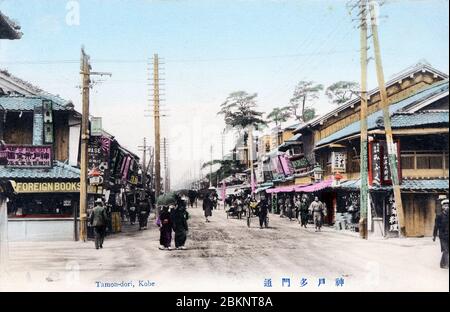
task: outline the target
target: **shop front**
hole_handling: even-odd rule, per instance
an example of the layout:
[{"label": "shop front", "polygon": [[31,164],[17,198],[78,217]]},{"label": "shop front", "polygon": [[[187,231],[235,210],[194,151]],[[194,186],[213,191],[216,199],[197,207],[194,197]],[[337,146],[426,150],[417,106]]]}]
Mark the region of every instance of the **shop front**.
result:
[{"label": "shop front", "polygon": [[79,193],[80,185],[78,181],[16,181],[12,180],[11,183],[14,193],[7,205],[8,219],[8,236],[10,241],[69,240],[73,240],[75,227],[77,220],[76,214],[79,206]]}]

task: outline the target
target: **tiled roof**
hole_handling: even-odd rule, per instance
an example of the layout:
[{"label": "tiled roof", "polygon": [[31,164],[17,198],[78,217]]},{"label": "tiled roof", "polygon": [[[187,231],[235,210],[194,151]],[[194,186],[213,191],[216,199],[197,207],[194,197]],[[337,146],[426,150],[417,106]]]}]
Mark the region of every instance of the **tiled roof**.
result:
[{"label": "tiled roof", "polygon": [[[427,71],[432,73],[437,76],[441,77],[443,79],[448,79],[448,75],[433,68],[430,64],[425,61],[420,61],[420,62],[393,76],[393,78],[386,82],[386,86],[389,86],[409,76],[414,73]],[[298,132],[305,128],[318,125],[325,120],[337,113],[348,108],[353,105],[359,105],[360,101],[358,98],[356,98],[340,105],[336,108],[329,112],[323,115],[318,116],[311,120],[299,126],[294,132]],[[368,97],[379,92],[379,88],[376,88],[368,92]]]},{"label": "tiled roof", "polygon": [[53,167],[48,169],[40,168],[11,168],[3,166],[0,166],[0,179],[59,179],[63,179],[76,180],[80,178],[80,169],[73,167],[58,161],[55,161]]},{"label": "tiled roof", "polygon": [[[420,91],[409,97],[390,105],[389,109],[392,114],[403,108],[418,102],[427,100],[429,98],[443,92],[448,92],[449,88],[449,81],[445,79],[445,81],[437,83],[425,89]],[[413,115],[405,115],[396,117],[392,119],[392,128],[406,127],[420,125],[435,124],[437,120],[444,122],[448,122],[448,111],[447,114],[447,119],[443,121],[445,116],[436,114],[429,118],[423,118],[423,112],[421,117],[410,117]],[[316,147],[333,142],[337,140],[342,139],[360,132],[360,121],[357,121],[323,139],[316,143]],[[383,114],[382,109],[368,116],[367,120],[368,126],[368,131],[377,128],[377,120],[384,115]],[[419,124],[414,124],[415,121]],[[398,125],[395,123],[399,121]]]},{"label": "tiled roof", "polygon": [[441,112],[434,112],[430,111],[428,112],[419,112],[412,114],[397,114],[392,117],[391,121],[394,128],[404,128],[416,126],[438,124],[449,123],[449,111]]},{"label": "tiled roof", "polygon": [[298,134],[296,134],[290,138],[285,141],[287,142],[294,142],[300,140],[298,139],[302,136],[299,132]]},{"label": "tiled roof", "polygon": [[[435,190],[444,191],[449,189],[449,179],[402,179],[401,190],[419,190],[428,191]],[[349,180],[341,183],[338,188],[354,190],[359,190],[361,184],[359,179],[357,180]],[[372,186],[371,189],[376,190],[389,190],[393,188],[389,186],[384,186],[378,187]]]},{"label": "tiled roof", "polygon": [[52,100],[54,104],[52,109],[57,111],[68,110],[72,110],[64,106],[64,105],[69,103],[64,103],[62,99],[46,94],[42,94],[44,95],[36,96],[0,96],[0,108],[4,108],[5,110],[14,111],[33,111],[36,106],[42,106],[42,100]]}]

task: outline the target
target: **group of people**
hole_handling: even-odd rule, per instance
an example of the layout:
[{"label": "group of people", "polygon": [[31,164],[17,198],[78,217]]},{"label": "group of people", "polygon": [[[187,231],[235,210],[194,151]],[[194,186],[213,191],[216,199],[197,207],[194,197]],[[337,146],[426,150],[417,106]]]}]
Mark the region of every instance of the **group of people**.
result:
[{"label": "group of people", "polygon": [[268,215],[270,208],[270,203],[268,199],[264,193],[261,194],[259,200],[256,200],[256,198],[250,194],[243,193],[232,194],[225,198],[226,211],[229,215],[233,215],[239,217],[237,218],[242,218],[242,216],[247,216],[251,213],[259,217],[260,224],[260,228],[268,227]]},{"label": "group of people", "polygon": [[160,243],[159,250],[171,250],[172,234],[173,231],[174,233],[175,248],[178,250],[184,250],[186,249],[185,245],[187,237],[188,229],[188,224],[189,214],[187,211],[187,205],[185,201],[178,197],[176,205],[166,206],[162,206],[161,211],[158,218],[156,223],[160,230]]},{"label": "group of people", "polygon": [[280,211],[280,217],[288,217],[290,221],[297,220],[302,227],[307,228],[308,221],[312,218],[315,226],[315,231],[320,231],[323,224],[323,220],[326,215],[327,211],[325,203],[320,201],[318,196],[315,196],[314,200],[308,206],[308,200],[306,196],[294,195],[296,196],[278,196],[278,207]]},{"label": "group of people", "polygon": [[128,209],[128,213],[131,226],[132,224],[133,226],[136,222],[136,217],[138,218],[139,230],[147,229],[148,222],[148,218],[150,213],[150,206],[147,202],[143,201],[142,201],[135,205],[131,205]]},{"label": "group of people", "polygon": [[251,195],[246,195],[243,191],[242,193],[234,194],[229,195],[225,200],[225,204],[227,209],[227,213],[231,215],[237,216],[239,218],[246,214],[248,208],[251,200]]}]

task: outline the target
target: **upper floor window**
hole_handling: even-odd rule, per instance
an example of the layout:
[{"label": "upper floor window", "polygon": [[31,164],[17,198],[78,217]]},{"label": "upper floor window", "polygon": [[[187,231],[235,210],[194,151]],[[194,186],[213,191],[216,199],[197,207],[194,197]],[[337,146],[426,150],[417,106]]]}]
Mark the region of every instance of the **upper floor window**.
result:
[{"label": "upper floor window", "polygon": [[401,157],[401,165],[402,169],[411,169],[409,170],[421,169],[425,170],[430,169],[448,169],[448,153],[441,151],[403,151]]}]

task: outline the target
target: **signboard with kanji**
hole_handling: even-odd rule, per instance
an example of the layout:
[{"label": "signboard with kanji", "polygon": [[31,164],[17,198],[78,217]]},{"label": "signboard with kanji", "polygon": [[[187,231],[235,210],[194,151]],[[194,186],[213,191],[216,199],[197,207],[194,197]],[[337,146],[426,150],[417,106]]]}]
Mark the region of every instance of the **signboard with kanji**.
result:
[{"label": "signboard with kanji", "polygon": [[[389,158],[388,151],[387,142],[383,140],[375,140],[370,142],[369,143],[369,181],[370,185],[380,186],[381,185],[392,185],[391,172],[390,173]],[[400,158],[400,154],[399,141],[397,141],[392,148],[395,152],[397,156],[397,161],[396,165],[398,172],[398,177],[401,184],[401,168],[399,160]]]},{"label": "signboard with kanji", "polygon": [[346,152],[342,151],[344,152],[333,151],[332,154],[332,164],[331,162],[332,168],[332,172],[345,172],[346,170]]},{"label": "signboard with kanji", "polygon": [[30,145],[11,145],[7,144],[0,152],[0,165],[11,167],[24,168],[52,168],[52,147],[45,145],[34,146]]}]

